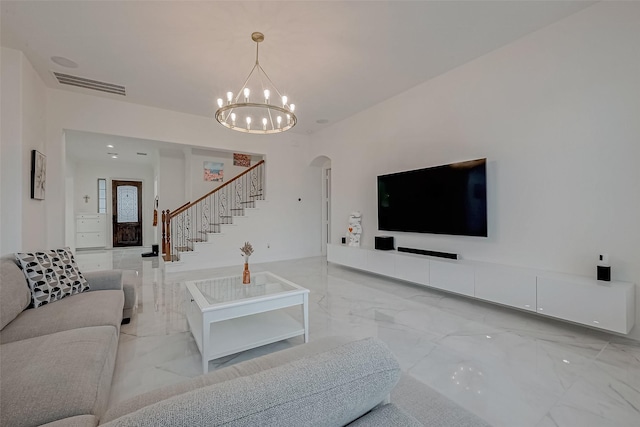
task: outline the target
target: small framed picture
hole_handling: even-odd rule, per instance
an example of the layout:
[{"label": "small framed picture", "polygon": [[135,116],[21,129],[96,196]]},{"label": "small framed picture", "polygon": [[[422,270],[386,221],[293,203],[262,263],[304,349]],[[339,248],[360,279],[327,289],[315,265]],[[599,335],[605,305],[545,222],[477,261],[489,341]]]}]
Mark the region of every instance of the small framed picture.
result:
[{"label": "small framed picture", "polygon": [[217,181],[222,182],[224,173],[223,172],[223,163],[213,162],[209,161],[205,161],[203,165],[204,173],[204,181]]},{"label": "small framed picture", "polygon": [[247,154],[234,153],[233,156],[233,162],[234,166],[249,167],[251,166],[251,156]]},{"label": "small framed picture", "polygon": [[36,150],[32,150],[31,163],[31,199],[43,200],[45,199],[46,177],[46,156]]}]

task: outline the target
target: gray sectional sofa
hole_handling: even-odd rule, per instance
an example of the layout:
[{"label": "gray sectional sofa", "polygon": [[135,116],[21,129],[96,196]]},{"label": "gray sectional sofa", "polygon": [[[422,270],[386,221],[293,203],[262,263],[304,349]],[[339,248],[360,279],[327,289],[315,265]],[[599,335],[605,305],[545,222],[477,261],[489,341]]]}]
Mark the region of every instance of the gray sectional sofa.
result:
[{"label": "gray sectional sofa", "polygon": [[85,274],[92,291],[69,296],[36,309],[25,309],[29,304],[29,294],[23,274],[11,257],[0,258],[0,425],[4,426],[93,427],[98,426],[299,426],[487,426],[484,422],[428,387],[402,373],[398,363],[385,344],[374,338],[356,341],[342,337],[330,337],[247,361],[174,385],[164,387],[107,408],[109,394],[117,350],[120,321],[123,312],[132,309],[135,296],[125,274],[123,287],[123,272],[115,271]]},{"label": "gray sectional sofa", "polygon": [[429,426],[452,427],[487,427],[486,423],[430,388],[402,372],[397,361],[385,344],[376,338],[355,341],[346,337],[328,337],[250,360],[200,376],[179,384],[164,387],[138,396],[111,407],[99,421],[108,427],[133,426],[278,426],[373,426],[398,427]]},{"label": "gray sectional sofa", "polygon": [[25,277],[14,256],[5,256],[0,259],[0,425],[14,427],[39,425],[80,415],[104,413],[107,407],[118,345],[119,330],[123,318],[130,317],[135,304],[135,273],[115,270],[83,274],[92,290],[70,296],[35,309],[28,309],[31,302],[31,296]]}]

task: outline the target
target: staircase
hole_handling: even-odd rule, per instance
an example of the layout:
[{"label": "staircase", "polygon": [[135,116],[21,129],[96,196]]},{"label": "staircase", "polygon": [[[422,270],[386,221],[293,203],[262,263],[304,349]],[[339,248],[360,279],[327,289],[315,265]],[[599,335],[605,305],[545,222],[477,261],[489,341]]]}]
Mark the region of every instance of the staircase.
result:
[{"label": "staircase", "polygon": [[263,160],[195,201],[184,205],[172,212],[168,210],[162,212],[162,249],[166,272],[184,271],[209,268],[242,263],[239,249],[245,240],[249,240],[247,232],[239,232],[238,226],[242,223],[253,219],[254,224],[259,224],[259,204],[264,203],[264,176],[265,162]]}]

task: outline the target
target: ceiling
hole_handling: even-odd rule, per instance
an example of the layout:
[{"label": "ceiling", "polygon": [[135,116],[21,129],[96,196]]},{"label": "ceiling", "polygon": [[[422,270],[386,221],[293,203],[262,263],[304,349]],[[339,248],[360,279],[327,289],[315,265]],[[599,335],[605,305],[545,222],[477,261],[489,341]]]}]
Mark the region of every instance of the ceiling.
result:
[{"label": "ceiling", "polygon": [[[229,91],[238,91],[255,60],[255,46],[249,35],[255,31],[264,32],[265,40],[260,47],[260,63],[281,92],[296,104],[299,122],[292,132],[311,133],[319,130],[589,6],[594,2],[572,1],[341,1],[251,2],[131,1],[109,2],[89,1],[3,1],[1,5],[1,45],[24,52],[48,87],[85,93],[213,118],[216,99]],[[60,85],[51,72],[55,71],[126,86],[126,97]],[[75,61],[79,66],[73,70],[51,62],[54,55]]]},{"label": "ceiling", "polygon": [[113,153],[117,156],[118,162],[122,162],[152,166],[157,164],[159,152],[172,157],[184,157],[184,150],[192,148],[186,145],[182,146],[168,142],[156,141],[80,131],[66,130],[65,135],[66,155],[75,162],[88,161],[116,161],[112,157]]},{"label": "ceiling", "polygon": [[[72,130],[65,130],[65,145],[67,158],[76,163],[90,161],[127,163],[136,167],[141,165],[152,167],[158,165],[159,157],[170,157],[184,159],[187,153],[200,156],[221,157],[229,157],[231,152],[227,150],[206,148],[155,140],[151,140]],[[264,158],[260,155],[243,152],[252,156],[252,161],[258,161]]]}]

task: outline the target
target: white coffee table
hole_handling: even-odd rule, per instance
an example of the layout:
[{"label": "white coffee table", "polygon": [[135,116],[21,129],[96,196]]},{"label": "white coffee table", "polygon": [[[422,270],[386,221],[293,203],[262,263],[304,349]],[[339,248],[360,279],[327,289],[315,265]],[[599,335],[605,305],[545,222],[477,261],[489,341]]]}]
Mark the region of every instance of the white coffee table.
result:
[{"label": "white coffee table", "polygon": [[[300,335],[304,335],[304,343],[308,342],[308,290],[269,272],[260,272],[251,274],[251,284],[243,285],[241,276],[234,276],[186,282],[186,315],[189,326],[202,356],[203,373],[208,372],[208,362],[218,358]],[[283,309],[298,305],[302,307],[302,323],[293,317]]]}]

